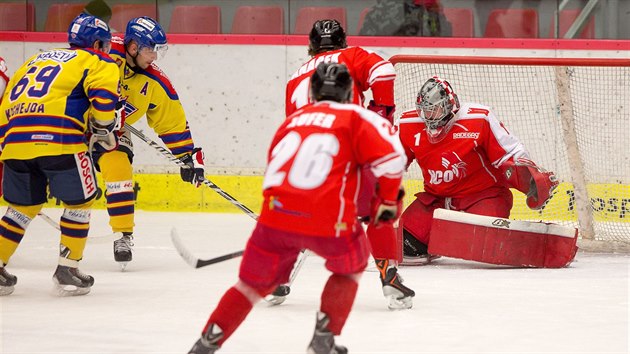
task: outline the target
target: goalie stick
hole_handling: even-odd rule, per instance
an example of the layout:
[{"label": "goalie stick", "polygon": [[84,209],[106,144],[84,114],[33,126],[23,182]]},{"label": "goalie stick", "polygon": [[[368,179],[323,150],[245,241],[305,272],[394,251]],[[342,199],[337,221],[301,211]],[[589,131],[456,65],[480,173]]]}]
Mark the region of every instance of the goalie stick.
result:
[{"label": "goalie stick", "polygon": [[[133,134],[142,140],[157,151],[167,159],[181,167],[185,166],[187,165],[175,156],[168,150],[155,142],[146,136],[136,128],[126,123],[125,124],[125,129],[129,130]],[[210,188],[217,193],[244,212],[249,216],[255,220],[259,218],[253,211],[230,195],[208,179],[204,178],[203,184]]]}]

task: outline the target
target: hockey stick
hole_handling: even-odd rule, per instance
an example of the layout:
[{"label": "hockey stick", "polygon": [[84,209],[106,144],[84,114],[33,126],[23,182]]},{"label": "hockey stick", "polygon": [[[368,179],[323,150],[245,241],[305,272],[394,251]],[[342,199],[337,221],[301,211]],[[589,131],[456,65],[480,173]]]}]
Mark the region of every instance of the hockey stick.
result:
[{"label": "hockey stick", "polygon": [[192,254],[183,244],[176,229],[172,227],[171,234],[171,239],[176,249],[185,262],[194,268],[199,268],[231,259],[241,256],[243,253],[243,251],[239,251],[231,253],[221,256],[209,259],[202,260]]},{"label": "hockey stick", "polygon": [[[185,166],[187,165],[171,153],[170,151],[156,143],[134,127],[128,124],[125,124],[125,129],[129,131],[153,148],[166,158],[181,167]],[[214,183],[204,177],[203,184],[210,188],[247,214],[249,216],[255,220],[259,217],[249,208],[241,203]]]},{"label": "hockey stick", "polygon": [[[106,235],[92,236],[88,236],[87,239],[90,243],[104,243],[113,240],[120,233],[111,233]],[[47,223],[58,231],[62,231],[60,225],[54,220],[47,215],[40,211],[37,215],[41,218]]]}]

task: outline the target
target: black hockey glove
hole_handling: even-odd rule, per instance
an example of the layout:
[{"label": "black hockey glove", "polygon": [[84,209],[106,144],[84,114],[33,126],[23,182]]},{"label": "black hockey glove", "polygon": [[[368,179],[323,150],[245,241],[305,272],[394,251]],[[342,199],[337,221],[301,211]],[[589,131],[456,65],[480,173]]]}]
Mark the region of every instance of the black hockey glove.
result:
[{"label": "black hockey glove", "polygon": [[204,155],[201,148],[195,148],[189,153],[187,153],[179,158],[186,166],[182,166],[180,169],[180,174],[183,181],[191,183],[197,187],[201,185],[205,179],[204,172]]}]

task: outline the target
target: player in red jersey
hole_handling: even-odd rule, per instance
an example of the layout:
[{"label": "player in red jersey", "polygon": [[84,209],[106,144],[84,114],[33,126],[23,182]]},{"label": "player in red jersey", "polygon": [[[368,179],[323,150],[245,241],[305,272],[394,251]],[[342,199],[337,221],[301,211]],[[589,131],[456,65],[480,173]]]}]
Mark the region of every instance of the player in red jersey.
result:
[{"label": "player in red jersey", "polygon": [[[5,61],[1,56],[0,58],[0,104],[2,101],[2,97],[9,81],[9,78],[7,73],[8,71]],[[0,160],[0,198],[2,195],[2,178],[3,164]]]},{"label": "player in red jersey", "polygon": [[416,199],[407,207],[402,216],[404,247],[404,264],[424,264],[434,258],[426,252],[434,209],[441,208],[467,212],[484,216],[509,217],[513,202],[510,186],[528,195],[527,204],[531,209],[540,209],[550,197],[558,183],[553,173],[538,168],[529,158],[528,152],[518,138],[509,132],[497,118],[489,107],[476,103],[461,103],[450,84],[445,80],[436,76],[426,81],[418,93],[415,110],[404,112],[401,117],[399,127],[400,138],[408,158],[408,166],[415,158],[422,171],[424,182],[424,192],[416,193]]},{"label": "player in red jersey", "polygon": [[399,217],[398,200],[403,169],[406,161],[400,142],[391,125],[376,114],[353,104],[343,104],[350,100],[352,80],[344,64],[322,63],[317,68],[310,82],[314,104],[299,110],[287,118],[275,134],[268,155],[268,164],[263,184],[264,201],[260,216],[244,252],[237,283],[224,294],[208,321],[199,339],[189,353],[196,354],[214,353],[231,336],[248,314],[254,304],[288,279],[293,265],[301,249],[308,249],[324,258],[326,268],[332,272],[323,290],[313,338],[308,348],[308,353],[347,353],[347,349],[334,343],[334,335],[339,335],[351,310],[358,287],[358,281],[367,263],[369,252],[363,229],[357,218],[355,202],[358,190],[361,166],[369,164],[380,185],[371,218],[373,225],[391,224]]},{"label": "player in red jersey", "polygon": [[[309,36],[310,43],[308,51],[312,58],[298,69],[288,82],[286,88],[286,112],[288,116],[298,109],[311,103],[308,93],[310,76],[318,64],[323,62],[342,63],[346,65],[354,81],[351,102],[364,106],[364,92],[371,88],[373,98],[367,107],[392,123],[395,109],[393,87],[396,74],[392,64],[375,53],[367,51],[359,47],[347,47],[346,34],[339,22],[335,20],[320,20],[315,22]],[[397,267],[401,254],[401,241],[396,239],[394,227],[387,226],[378,228],[368,224],[367,235],[383,287],[384,295],[390,300],[389,307],[393,309],[412,308],[412,298],[415,292],[401,283],[397,273]],[[359,216],[365,218],[369,215],[376,187],[376,180],[367,165],[361,173],[361,189],[358,196],[357,204]],[[267,299],[271,303],[278,304],[283,302],[290,290],[287,283],[274,291],[273,296]],[[392,300],[391,295],[392,286],[396,287],[399,293],[398,300]]]}]

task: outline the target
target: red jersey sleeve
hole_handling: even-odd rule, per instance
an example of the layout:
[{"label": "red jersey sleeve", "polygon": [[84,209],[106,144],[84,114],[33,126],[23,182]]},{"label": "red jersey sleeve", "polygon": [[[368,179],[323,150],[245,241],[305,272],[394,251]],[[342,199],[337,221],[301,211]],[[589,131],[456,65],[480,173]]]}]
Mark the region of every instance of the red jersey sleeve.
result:
[{"label": "red jersey sleeve", "polygon": [[357,90],[361,97],[360,104],[364,101],[362,92],[372,89],[372,94],[376,104],[387,106],[394,106],[394,81],[396,77],[396,73],[392,64],[377,54],[359,47],[352,47],[344,51],[343,55],[351,58],[343,63],[349,66],[349,70],[352,74]]}]

